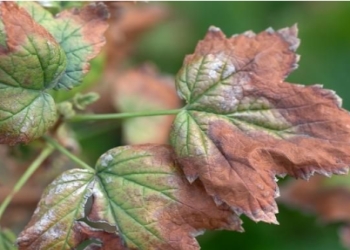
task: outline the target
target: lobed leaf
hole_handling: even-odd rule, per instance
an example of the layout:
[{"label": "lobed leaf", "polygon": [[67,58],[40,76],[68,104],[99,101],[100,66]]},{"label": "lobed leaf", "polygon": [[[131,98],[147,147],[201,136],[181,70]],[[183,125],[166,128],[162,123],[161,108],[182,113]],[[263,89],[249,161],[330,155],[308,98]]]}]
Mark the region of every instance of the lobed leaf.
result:
[{"label": "lobed leaf", "polygon": [[288,174],[294,177],[308,179],[314,172],[326,175],[347,173],[350,160],[350,117],[347,111],[341,109],[341,100],[333,91],[327,90],[318,85],[310,86],[294,85],[284,82],[284,78],[297,66],[298,56],[294,53],[299,44],[297,36],[297,26],[276,31],[269,29],[258,34],[249,31],[241,35],[236,35],[228,38],[217,28],[211,27],[203,41],[199,42],[193,54],[186,57],[182,68],[177,75],[176,84],[179,95],[188,103],[184,109],[175,119],[171,138],[171,142],[187,177],[191,183],[198,177],[203,183],[206,190],[219,204],[223,202],[229,205],[238,214],[245,214],[255,221],[278,223],[274,215],[279,211],[274,198],[278,196],[278,187],[275,180],[275,175],[282,176]]},{"label": "lobed leaf", "polygon": [[53,88],[66,67],[66,58],[63,51],[52,36],[41,26],[34,22],[27,12],[13,3],[9,2],[1,2],[0,7],[0,76],[0,143],[13,144],[21,142],[26,142],[39,137],[56,122],[56,110],[54,102],[51,96],[44,91],[50,88]]},{"label": "lobed leaf", "polygon": [[0,229],[0,249],[5,250],[15,250],[17,249],[14,244],[15,242],[15,238],[16,238],[12,231],[11,231],[7,229]]},{"label": "lobed leaf", "polygon": [[[189,184],[176,164],[170,147],[159,145],[145,145],[120,147],[111,150],[102,155],[96,165],[96,173],[85,170],[73,169],[65,172],[48,186],[29,224],[19,237],[17,241],[20,249],[70,249],[74,248],[87,238],[96,238],[102,242],[102,246],[90,245],[88,249],[146,249],[200,249],[195,237],[207,229],[225,229],[242,231],[241,222],[235,213],[226,205],[217,206],[207,194],[200,182]],[[91,211],[86,215],[89,220],[95,222],[105,222],[116,228],[115,232],[108,233],[91,227],[79,220],[84,218],[84,207],[89,196],[93,195],[93,201]]]},{"label": "lobed leaf", "polygon": [[31,220],[27,226],[18,237],[17,242],[19,249],[24,249],[28,250],[35,249],[71,249],[77,247],[80,243],[89,238],[81,232],[84,225],[76,221],[84,217],[84,207],[87,200],[91,194],[94,183],[94,173],[83,169],[72,169],[65,172],[50,184],[46,189]]},{"label": "lobed leaf", "polygon": [[89,65],[88,61],[95,57],[100,51],[105,42],[103,34],[106,30],[108,26],[106,21],[108,17],[108,12],[106,6],[101,3],[95,3],[87,5],[81,9],[65,10],[53,17],[51,13],[43,8],[38,4],[34,2],[19,2],[19,5],[26,9],[33,19],[44,27],[49,31],[64,50],[67,58],[67,68],[57,84],[56,89],[70,89],[81,84],[82,78],[89,70]]},{"label": "lobed leaf", "polygon": [[206,229],[220,229],[241,230],[240,221],[234,213],[226,206],[217,207],[210,197],[208,196],[200,183],[189,184],[176,164],[173,157],[173,153],[170,147],[159,145],[145,144],[147,145],[119,147],[111,150],[102,155],[96,165],[97,175],[99,179],[95,186],[94,201],[91,213],[88,217],[93,221],[103,221],[115,226],[127,249],[200,249],[194,237]]}]

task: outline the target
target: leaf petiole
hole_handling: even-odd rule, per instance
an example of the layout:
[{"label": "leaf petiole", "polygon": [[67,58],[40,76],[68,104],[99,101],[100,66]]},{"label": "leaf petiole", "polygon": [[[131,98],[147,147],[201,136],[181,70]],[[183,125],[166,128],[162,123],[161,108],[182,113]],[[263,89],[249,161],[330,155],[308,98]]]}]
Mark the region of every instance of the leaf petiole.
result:
[{"label": "leaf petiole", "polygon": [[23,186],[32,175],[44,161],[53,151],[55,149],[50,146],[49,146],[43,150],[40,154],[32,163],[18,181],[15,185],[11,192],[8,195],[2,203],[0,207],[0,218],[1,218],[5,210],[11,201],[14,196]]},{"label": "leaf petiole", "polygon": [[132,118],[148,116],[154,116],[171,115],[178,114],[183,109],[176,109],[172,110],[168,110],[150,111],[134,112],[130,113],[126,113],[106,114],[102,114],[82,115],[77,115],[69,119],[70,122],[92,121],[99,120],[119,119]]},{"label": "leaf petiole", "polygon": [[44,140],[52,146],[63,154],[65,155],[78,165],[83,168],[94,172],[96,171],[90,166],[77,157],[62,146],[56,141],[50,137],[46,136],[43,136]]}]

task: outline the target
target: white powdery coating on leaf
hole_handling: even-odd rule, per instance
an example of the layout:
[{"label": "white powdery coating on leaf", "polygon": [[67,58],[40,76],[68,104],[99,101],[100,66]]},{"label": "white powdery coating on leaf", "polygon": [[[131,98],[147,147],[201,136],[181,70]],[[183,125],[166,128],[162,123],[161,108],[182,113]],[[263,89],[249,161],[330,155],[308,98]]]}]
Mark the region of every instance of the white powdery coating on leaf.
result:
[{"label": "white powdery coating on leaf", "polygon": [[250,38],[254,37],[256,34],[252,31],[250,30],[245,32],[242,34]]},{"label": "white powdery coating on leaf", "polygon": [[198,177],[198,176],[199,175],[195,176],[186,175],[186,178],[191,185]]},{"label": "white powdery coating on leaf", "polygon": [[266,29],[266,32],[270,34],[273,34],[275,32],[273,28],[271,27],[270,27]]},{"label": "white powdery coating on leaf", "polygon": [[100,159],[100,162],[101,166],[105,167],[108,166],[109,163],[113,160],[113,156],[111,154],[107,153],[106,153],[102,155]]},{"label": "white powdery coating on leaf", "polygon": [[112,183],[113,182],[113,178],[110,176],[108,176],[104,178],[105,182],[108,184]]},{"label": "white powdery coating on leaf", "polygon": [[217,196],[213,196],[214,203],[218,206],[222,205],[224,202]]},{"label": "white powdery coating on leaf", "polygon": [[198,230],[190,232],[190,236],[195,238],[196,237],[204,234],[206,230],[204,229],[198,229]]},{"label": "white powdery coating on leaf", "polygon": [[227,64],[226,67],[225,67],[223,72],[222,75],[223,78],[226,78],[230,76],[237,71],[236,70],[236,69],[234,65],[232,64]]},{"label": "white powdery coating on leaf", "polygon": [[219,32],[222,30],[218,27],[214,26],[210,26],[209,29],[209,31],[214,32]]},{"label": "white powdery coating on leaf", "polygon": [[30,123],[26,120],[20,129],[21,134],[22,133],[24,133],[28,132],[28,131],[30,127]]},{"label": "white powdery coating on leaf", "polygon": [[224,64],[224,62],[219,58],[214,58],[214,59],[209,65],[211,66],[207,69],[209,70],[208,74],[211,79],[216,80],[218,79],[220,71],[222,68]]}]

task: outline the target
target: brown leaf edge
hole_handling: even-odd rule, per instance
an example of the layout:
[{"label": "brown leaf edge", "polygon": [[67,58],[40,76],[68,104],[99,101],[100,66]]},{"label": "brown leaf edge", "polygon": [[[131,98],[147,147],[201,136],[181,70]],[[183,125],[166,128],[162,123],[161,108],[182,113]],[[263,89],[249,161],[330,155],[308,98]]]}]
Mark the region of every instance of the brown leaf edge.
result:
[{"label": "brown leaf edge", "polygon": [[[164,249],[178,250],[182,249],[191,250],[199,250],[199,245],[195,238],[206,230],[219,230],[223,229],[242,232],[241,221],[235,213],[226,205],[217,206],[211,198],[205,191],[200,181],[189,184],[176,162],[173,150],[170,146],[157,144],[139,144],[141,145],[119,147],[110,150],[101,156],[96,166],[102,187],[97,190],[119,190],[119,195],[111,191],[107,193],[93,192],[93,203],[91,213],[86,217],[93,222],[103,222],[117,227],[118,232],[124,240],[125,246],[131,249],[149,250]],[[125,213],[123,220],[107,208],[105,204],[113,204],[118,207],[118,211],[131,210]],[[132,196],[128,195],[130,201],[126,202],[123,198],[127,194],[136,194]],[[112,176],[118,176],[113,182],[107,180]],[[137,208],[138,213],[132,212],[131,206]],[[110,201],[105,197],[116,197],[120,197]],[[145,180],[139,179],[143,174]],[[135,231],[138,234],[135,239]]]},{"label": "brown leaf edge", "polygon": [[[245,214],[255,221],[278,223],[274,215],[279,211],[274,198],[278,196],[278,187],[275,181],[275,175],[282,176],[288,174],[294,177],[307,179],[315,173],[326,175],[347,173],[350,163],[350,117],[348,112],[341,108],[341,100],[333,91],[324,89],[319,85],[309,86],[295,85],[284,82],[284,78],[296,67],[299,56],[294,53],[299,44],[297,36],[297,26],[276,31],[269,29],[258,34],[250,31],[228,38],[217,28],[211,27],[203,40],[199,42],[193,54],[186,56],[183,67],[179,74],[177,83],[182,96],[188,101],[187,115],[204,132],[192,137],[181,131],[175,131],[173,137],[176,145],[177,138],[187,138],[198,145],[201,138],[207,136],[208,140],[203,143],[203,149],[194,150],[190,154],[182,155],[184,144],[176,151],[185,173],[190,181],[199,177],[210,195],[217,201],[229,204],[237,214]],[[266,124],[265,116],[257,117],[249,114],[250,104],[253,111],[265,112],[275,119]],[[213,91],[202,99],[200,84],[188,86],[195,78],[207,84],[202,87],[207,91]],[[209,71],[208,76],[188,76],[192,66],[196,71]],[[221,74],[219,82],[214,84],[210,80]],[[221,118],[217,115],[232,115],[234,122],[225,117]],[[197,61],[201,58],[208,59],[201,64]],[[217,60],[223,60],[221,67]],[[254,121],[262,124],[255,126]],[[221,93],[223,98],[216,98]],[[220,89],[220,82],[224,86]],[[188,81],[184,80],[183,75]]]}]

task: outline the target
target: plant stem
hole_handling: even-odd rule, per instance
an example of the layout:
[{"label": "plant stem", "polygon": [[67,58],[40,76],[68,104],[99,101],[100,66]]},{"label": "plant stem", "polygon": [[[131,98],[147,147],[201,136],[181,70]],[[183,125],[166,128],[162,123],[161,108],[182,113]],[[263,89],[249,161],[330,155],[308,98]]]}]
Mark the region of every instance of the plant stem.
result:
[{"label": "plant stem", "polygon": [[119,113],[109,114],[81,115],[77,115],[69,119],[69,121],[74,122],[87,121],[100,120],[117,119],[132,118],[146,116],[154,116],[171,115],[178,114],[183,109],[176,109],[174,110],[169,110],[149,111],[136,112],[128,113]]},{"label": "plant stem", "polygon": [[46,136],[43,136],[43,137],[47,142],[48,143],[63,154],[65,155],[78,165],[85,169],[93,171],[95,171],[92,167],[87,164],[70,152],[62,146],[56,141],[50,137]]},{"label": "plant stem", "polygon": [[55,149],[50,146],[49,146],[43,150],[40,154],[32,163],[27,169],[25,172],[17,182],[11,192],[10,192],[2,203],[0,207],[0,218],[1,218],[5,210],[11,201],[14,196],[23,186],[32,175],[44,161],[53,151]]}]

